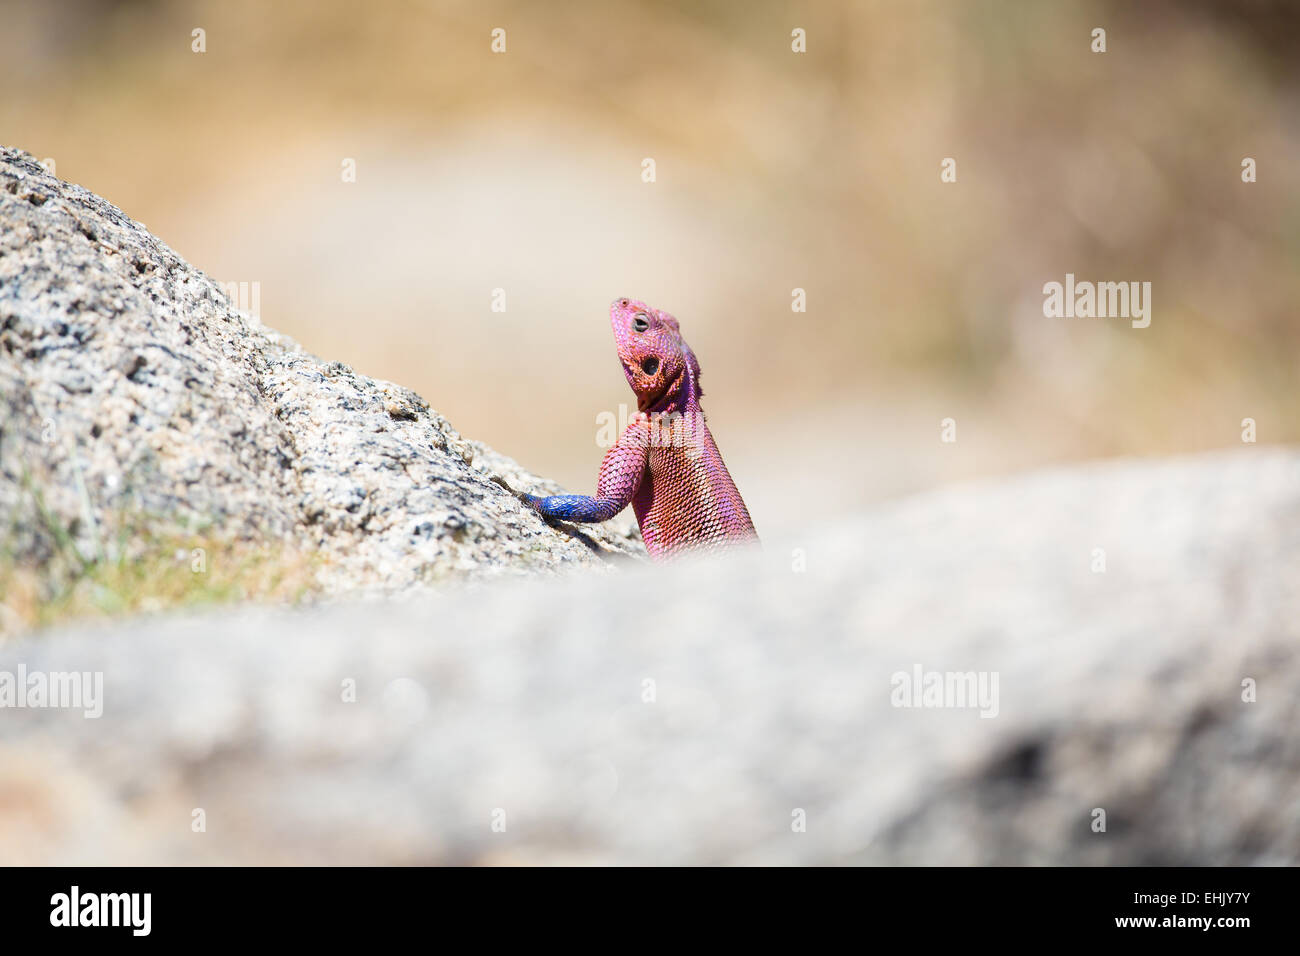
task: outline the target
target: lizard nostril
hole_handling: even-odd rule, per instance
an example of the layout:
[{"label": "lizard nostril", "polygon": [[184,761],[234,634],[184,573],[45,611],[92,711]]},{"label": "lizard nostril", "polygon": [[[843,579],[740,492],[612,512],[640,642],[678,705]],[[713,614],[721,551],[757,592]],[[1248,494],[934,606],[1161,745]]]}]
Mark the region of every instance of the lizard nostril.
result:
[{"label": "lizard nostril", "polygon": [[628,299],[624,298],[619,300],[619,305],[623,308],[627,308],[630,303]]},{"label": "lizard nostril", "polygon": [[659,360],[654,357],[648,357],[641,364],[642,370],[648,375],[653,375],[659,370]]}]

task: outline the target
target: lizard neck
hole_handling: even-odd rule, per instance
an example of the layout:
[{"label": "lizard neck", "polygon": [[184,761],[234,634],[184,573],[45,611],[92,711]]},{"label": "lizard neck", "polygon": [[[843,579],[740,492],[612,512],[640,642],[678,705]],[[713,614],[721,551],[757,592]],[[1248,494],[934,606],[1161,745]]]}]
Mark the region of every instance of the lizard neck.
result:
[{"label": "lizard neck", "polygon": [[680,376],[676,379],[660,394],[638,402],[640,411],[651,413],[680,413],[684,414],[698,411],[700,407],[700,399],[703,394],[696,377],[688,365]]}]

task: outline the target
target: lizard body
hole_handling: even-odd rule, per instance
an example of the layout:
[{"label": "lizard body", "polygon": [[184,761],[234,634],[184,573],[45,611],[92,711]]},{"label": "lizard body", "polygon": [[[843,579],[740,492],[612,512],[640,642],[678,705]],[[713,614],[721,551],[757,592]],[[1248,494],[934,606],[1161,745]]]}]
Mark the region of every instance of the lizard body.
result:
[{"label": "lizard body", "polygon": [[649,555],[657,561],[684,551],[708,551],[759,542],[752,520],[709,431],[701,405],[700,369],[697,359],[682,338],[677,320],[667,313],[625,297],[614,301],[609,312],[619,358],[638,403],[638,412],[602,461],[595,495],[519,496],[543,517],[579,522],[606,521],[631,503]]}]

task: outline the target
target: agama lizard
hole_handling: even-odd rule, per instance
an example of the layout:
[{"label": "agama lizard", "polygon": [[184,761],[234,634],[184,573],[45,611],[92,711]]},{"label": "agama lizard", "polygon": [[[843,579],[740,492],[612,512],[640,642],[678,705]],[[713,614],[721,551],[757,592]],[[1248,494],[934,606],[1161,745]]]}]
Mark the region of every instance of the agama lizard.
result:
[{"label": "agama lizard", "polygon": [[658,561],[683,551],[712,550],[759,542],[752,520],[708,429],[701,406],[700,365],[683,339],[675,317],[637,301],[620,297],[611,304],[610,315],[618,356],[638,403],[638,412],[601,462],[596,496],[562,495],[543,497],[520,493],[518,498],[545,518],[579,522],[607,521],[631,502],[649,555]]}]

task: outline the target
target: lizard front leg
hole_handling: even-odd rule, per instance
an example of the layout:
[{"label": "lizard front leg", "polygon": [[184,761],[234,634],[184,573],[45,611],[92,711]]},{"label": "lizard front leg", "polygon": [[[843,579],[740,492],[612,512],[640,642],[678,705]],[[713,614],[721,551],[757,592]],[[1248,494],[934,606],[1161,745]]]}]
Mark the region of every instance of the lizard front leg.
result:
[{"label": "lizard front leg", "polygon": [[520,500],[546,518],[586,523],[606,521],[624,509],[632,500],[643,479],[648,463],[649,439],[649,426],[644,414],[638,414],[602,460],[595,496],[569,495],[540,496],[520,494]]}]

